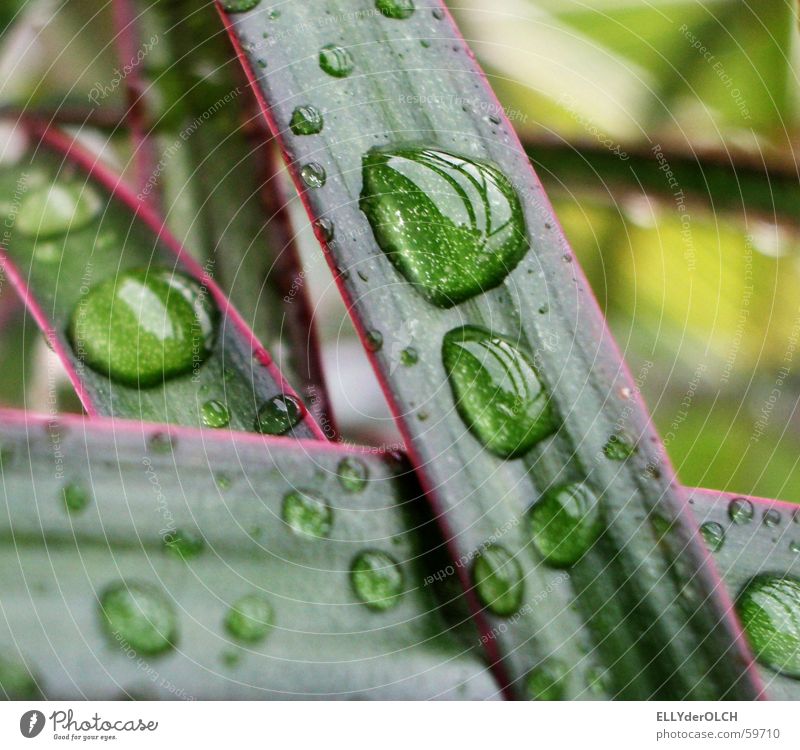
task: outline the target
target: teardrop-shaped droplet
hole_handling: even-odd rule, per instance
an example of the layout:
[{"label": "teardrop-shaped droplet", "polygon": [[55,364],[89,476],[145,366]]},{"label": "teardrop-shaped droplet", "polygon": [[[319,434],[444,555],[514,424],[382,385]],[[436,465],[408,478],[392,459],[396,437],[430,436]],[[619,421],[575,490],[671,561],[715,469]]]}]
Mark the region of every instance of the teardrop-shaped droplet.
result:
[{"label": "teardrop-shaped droplet", "polygon": [[83,511],[88,505],[91,499],[91,493],[81,485],[74,483],[70,483],[63,488],[62,493],[63,498],[66,509],[71,513]]},{"label": "teardrop-shaped droplet", "polygon": [[331,44],[321,48],[319,56],[319,63],[322,70],[329,75],[334,77],[341,78],[347,77],[352,71],[354,67],[354,62],[350,52],[346,49],[338,45]]},{"label": "teardrop-shaped droplet", "polygon": [[273,435],[280,435],[287,432],[299,423],[303,415],[303,408],[295,398],[282,394],[274,397],[263,404],[260,408],[255,421],[254,428],[258,433]]},{"label": "teardrop-shaped droplet", "polygon": [[261,0],[222,0],[222,7],[227,11],[233,13],[238,13],[250,10],[258,6]]},{"label": "teardrop-shaped droplet", "polygon": [[378,330],[370,330],[365,334],[364,343],[367,349],[372,352],[377,352],[383,347],[383,336]]},{"label": "teardrop-shaped droplet", "polygon": [[334,239],[335,230],[333,222],[328,219],[323,217],[315,221],[314,225],[322,238],[326,242],[330,242]]},{"label": "teardrop-shaped droplet", "polygon": [[791,677],[800,678],[800,579],[788,576],[758,575],[746,585],[736,602],[736,607],[750,645],[758,661],[771,669]]},{"label": "teardrop-shaped droplet", "polygon": [[195,279],[164,269],[126,271],[93,287],[77,303],[70,318],[69,335],[76,355],[94,370],[116,381],[135,387],[152,386],[171,378],[186,374],[197,368],[209,355],[216,335],[217,310],[206,291]]},{"label": "teardrop-shaped droplet", "polygon": [[566,680],[567,670],[565,665],[558,660],[552,659],[544,664],[537,666],[529,674],[526,681],[528,700],[549,701],[563,700],[566,692]]},{"label": "teardrop-shaped droplet", "polygon": [[333,511],[325,500],[308,491],[302,490],[295,490],[285,495],[282,507],[282,520],[297,534],[312,537],[321,538],[328,537],[332,528],[333,518]]},{"label": "teardrop-shaped droplet", "polygon": [[100,597],[100,610],[107,632],[125,648],[130,648],[143,654],[152,656],[168,650],[176,643],[178,631],[176,614],[172,603],[160,590],[149,584],[132,582],[120,582],[106,589]]},{"label": "teardrop-shaped droplet", "polygon": [[702,524],[700,530],[706,544],[710,551],[715,552],[719,550],[723,547],[725,539],[725,531],[721,524],[710,521]]},{"label": "teardrop-shaped droplet", "polygon": [[557,426],[548,396],[531,361],[510,340],[474,325],[451,330],[445,335],[442,348],[442,357],[458,412],[470,430],[490,450],[505,459],[520,456],[528,451],[538,442],[555,431]]},{"label": "teardrop-shaped droplet", "polygon": [[636,449],[634,445],[622,435],[618,434],[613,434],[608,439],[603,448],[604,455],[611,460],[618,461],[623,461],[635,453]]},{"label": "teardrop-shaped droplet", "polygon": [[409,18],[414,12],[415,8],[413,0],[376,0],[376,7],[380,13],[388,18],[401,20]]},{"label": "teardrop-shaped droplet", "polygon": [[351,582],[356,595],[368,608],[380,611],[387,610],[397,605],[403,592],[403,575],[400,566],[387,554],[378,550],[367,550],[360,553],[353,561],[351,569]]},{"label": "teardrop-shaped droplet", "polygon": [[319,110],[313,106],[309,105],[295,107],[290,122],[290,128],[295,135],[312,135],[320,133],[323,129],[324,121],[323,117]]},{"label": "teardrop-shaped droplet", "polygon": [[15,227],[21,233],[41,240],[62,235],[70,231],[77,231],[86,227],[98,216],[102,204],[100,199],[90,186],[54,183],[53,184],[29,190],[22,198],[16,218]]},{"label": "teardrop-shaped droplet", "polygon": [[473,577],[477,593],[482,603],[493,613],[499,616],[506,617],[513,615],[521,606],[524,592],[524,586],[522,570],[517,560],[501,545],[489,545],[477,555],[473,568]]},{"label": "teardrop-shaped droplet", "polygon": [[752,503],[745,498],[735,498],[729,503],[728,510],[728,514],[733,523],[739,525],[745,525],[752,521],[754,514],[754,508]]},{"label": "teardrop-shaped droplet", "polygon": [[770,508],[763,511],[762,521],[764,525],[770,528],[773,528],[779,525],[781,521],[781,516],[778,510]]},{"label": "teardrop-shaped droplet", "polygon": [[221,401],[212,399],[204,403],[201,407],[201,420],[204,425],[213,428],[222,428],[228,426],[230,422],[230,413],[228,407]]},{"label": "teardrop-shaped droplet", "polygon": [[42,696],[38,681],[31,673],[25,663],[17,657],[0,655],[0,695],[3,699],[14,701],[28,701],[41,700]]},{"label": "teardrop-shaped droplet", "polygon": [[178,529],[164,535],[163,540],[165,548],[169,553],[183,560],[189,560],[197,557],[202,553],[205,548],[205,540],[199,532],[195,532]]},{"label": "teardrop-shaped droplet", "polygon": [[602,529],[600,522],[596,497],[585,484],[575,483],[551,488],[530,510],[530,526],[534,544],[547,563],[558,567],[569,566],[578,561],[589,549],[596,540]]},{"label": "teardrop-shaped droplet", "polygon": [[301,178],[305,185],[310,188],[319,188],[325,185],[327,179],[327,175],[323,166],[315,162],[311,162],[302,167],[300,173]]},{"label": "teardrop-shaped droplet", "polygon": [[415,365],[418,361],[419,358],[417,350],[413,347],[405,347],[400,354],[400,360],[402,365],[408,367]]},{"label": "teardrop-shaped droplet", "polygon": [[348,457],[340,461],[337,467],[337,473],[340,484],[347,492],[356,493],[363,491],[367,484],[369,473],[367,467],[364,462],[356,458]]},{"label": "teardrop-shaped droplet", "polygon": [[224,624],[227,630],[234,638],[247,643],[256,643],[262,641],[270,631],[273,623],[273,611],[269,602],[263,596],[252,594],[240,598],[230,609],[225,618]]},{"label": "teardrop-shaped droplet", "polygon": [[363,159],[363,186],[359,206],[367,217],[378,244],[405,278],[429,301],[441,307],[450,307],[500,284],[525,255],[529,247],[521,204],[512,183],[495,166],[431,148],[372,149]]}]

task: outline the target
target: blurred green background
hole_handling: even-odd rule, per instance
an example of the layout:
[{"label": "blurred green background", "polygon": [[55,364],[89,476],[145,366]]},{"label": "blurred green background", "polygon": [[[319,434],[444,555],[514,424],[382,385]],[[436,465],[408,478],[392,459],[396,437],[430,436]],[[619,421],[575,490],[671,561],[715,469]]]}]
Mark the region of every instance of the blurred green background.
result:
[{"label": "blurred green background", "polygon": [[[795,0],[704,0],[459,0],[450,6],[538,171],[659,428],[683,483],[800,502],[800,421],[797,413],[800,381],[800,183],[795,148],[798,143],[798,8]],[[28,2],[3,35],[0,50],[0,106],[10,111],[40,107],[61,110],[86,104],[76,74],[88,86],[106,76],[114,53],[113,27],[105,4]],[[360,441],[391,444],[398,440],[379,390],[295,200],[291,206],[303,252],[336,413],[344,437]],[[0,298],[4,325],[0,351],[5,367],[0,396],[4,403],[42,409],[44,362],[50,355],[6,292]],[[92,128],[81,127],[83,137],[122,170],[129,166],[128,146],[119,138],[99,138]],[[171,208],[179,207],[190,170],[180,171],[182,155],[172,163]],[[283,364],[282,327],[264,326],[263,334]],[[159,48],[146,65],[172,70]],[[56,5],[62,8],[63,23],[41,26]],[[228,286],[235,299],[247,275],[237,274]],[[103,103],[109,108],[121,105],[121,89]],[[14,3],[4,3],[2,23],[12,17]],[[154,98],[167,117],[163,90]],[[262,289],[262,310],[272,310]],[[67,395],[61,407],[78,408]]]}]

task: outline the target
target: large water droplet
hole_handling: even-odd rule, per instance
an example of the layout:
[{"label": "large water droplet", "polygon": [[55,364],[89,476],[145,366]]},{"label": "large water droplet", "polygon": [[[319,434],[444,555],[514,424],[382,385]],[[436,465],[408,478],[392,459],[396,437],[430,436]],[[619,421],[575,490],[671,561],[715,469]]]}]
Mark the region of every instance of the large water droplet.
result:
[{"label": "large water droplet", "polygon": [[233,13],[245,12],[258,6],[261,0],[222,0],[222,7],[227,11]]},{"label": "large water droplet", "polygon": [[532,363],[510,340],[475,326],[466,326],[448,332],[443,340],[442,356],[458,411],[467,426],[488,449],[500,456],[510,458],[522,455],[557,428],[547,394]]},{"label": "large water droplet", "polygon": [[272,607],[266,599],[256,593],[240,598],[230,609],[226,616],[224,623],[227,630],[234,638],[249,643],[260,642],[265,638],[272,626],[273,620],[273,614]]},{"label": "large water droplet", "polygon": [[533,541],[538,550],[549,564],[560,567],[574,564],[585,554],[597,538],[602,530],[599,517],[596,497],[585,484],[568,484],[552,488],[530,510],[530,525]]},{"label": "large water droplet", "polygon": [[728,510],[728,514],[733,523],[738,525],[742,525],[750,523],[754,515],[754,508],[751,502],[745,498],[735,498],[729,503]]},{"label": "large water droplet", "polygon": [[182,560],[190,560],[200,555],[203,551],[205,547],[205,542],[203,537],[198,532],[194,532],[178,529],[164,535],[163,540],[165,548],[168,552]]},{"label": "large water droplet", "polygon": [[292,115],[290,123],[290,128],[295,135],[312,135],[320,133],[323,129],[324,121],[322,114],[314,107],[310,105],[296,107]]},{"label": "large water droplet", "polygon": [[522,570],[517,560],[504,548],[498,545],[489,545],[477,555],[473,568],[473,576],[477,593],[483,604],[494,614],[505,617],[514,614],[521,606],[524,590]]},{"label": "large water droplet", "polygon": [[120,582],[106,589],[100,597],[100,612],[107,630],[123,648],[129,647],[146,655],[156,655],[169,649],[175,644],[177,637],[177,618],[172,604],[160,590],[148,584],[132,582]]},{"label": "large water droplet", "polygon": [[327,175],[323,166],[315,162],[312,162],[302,167],[300,173],[301,178],[305,185],[310,188],[319,188],[325,185],[327,179]]},{"label": "large water droplet", "polygon": [[566,690],[565,680],[567,672],[566,666],[560,661],[554,659],[546,663],[538,666],[531,671],[527,679],[527,692],[529,700],[550,701],[563,700]]},{"label": "large water droplet", "polygon": [[228,426],[230,422],[230,413],[228,407],[221,401],[212,399],[204,403],[201,408],[201,419],[203,424],[212,428],[222,428]]},{"label": "large water droplet", "polygon": [[403,592],[403,576],[400,566],[387,554],[377,550],[367,550],[359,554],[352,563],[351,572],[351,580],[353,588],[358,598],[369,608],[381,611],[387,610],[397,605]]},{"label": "large water droplet", "polygon": [[723,547],[725,539],[725,531],[721,524],[710,521],[702,524],[700,530],[706,544],[710,551],[715,552],[719,550]]},{"label": "large water droplet", "polygon": [[69,325],[69,333],[76,355],[94,370],[118,382],[137,387],[151,386],[191,371],[206,359],[210,352],[216,333],[217,310],[206,291],[196,280],[165,269],[128,271],[95,286],[75,305]]},{"label": "large water droplet", "polygon": [[409,18],[414,12],[415,7],[413,0],[376,0],[376,7],[380,13],[389,18],[401,20]]},{"label": "large water droplet", "polygon": [[325,500],[308,491],[295,490],[286,494],[283,501],[282,512],[283,521],[297,534],[320,538],[329,537],[333,520],[333,513],[331,508]]},{"label": "large water droplet", "polygon": [[373,149],[363,158],[363,184],[360,207],[368,219],[378,244],[405,278],[429,301],[441,307],[450,307],[498,285],[511,272],[528,250],[524,219],[519,199],[510,181],[494,166],[430,148]]},{"label": "large water droplet", "polygon": [[322,48],[319,55],[319,63],[322,70],[326,73],[334,77],[341,78],[347,77],[352,71],[354,67],[354,61],[349,51],[342,47],[334,44],[330,44]]},{"label": "large water droplet", "polygon": [[63,488],[62,493],[63,498],[66,509],[71,513],[83,511],[88,505],[91,499],[91,493],[79,484],[71,483]]},{"label": "large water droplet", "polygon": [[337,467],[337,473],[339,481],[342,487],[349,492],[356,493],[363,491],[367,483],[369,473],[366,465],[359,459],[348,457],[340,461]]},{"label": "large water droplet", "polygon": [[795,678],[800,678],[800,579],[788,576],[758,575],[746,585],[736,602],[736,607],[750,645],[758,661],[776,671]]},{"label": "large water droplet", "polygon": [[23,234],[41,239],[47,239],[84,228],[96,218],[102,205],[99,196],[88,186],[54,183],[54,184],[30,190],[21,200],[15,226]]},{"label": "large water droplet", "polygon": [[263,434],[278,435],[284,434],[299,423],[303,415],[303,408],[295,398],[282,394],[271,398],[260,407],[254,425],[256,431]]}]

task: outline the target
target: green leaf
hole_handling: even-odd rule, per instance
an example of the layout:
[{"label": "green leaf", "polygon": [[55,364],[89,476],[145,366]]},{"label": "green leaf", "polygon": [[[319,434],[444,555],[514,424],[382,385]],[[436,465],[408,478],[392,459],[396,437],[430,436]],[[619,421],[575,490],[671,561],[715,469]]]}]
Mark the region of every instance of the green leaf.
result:
[{"label": "green leaf", "polygon": [[[363,3],[329,0],[323,4],[283,3],[277,19],[266,4],[226,18],[250,75],[269,109],[265,113],[281,139],[312,219],[329,221],[334,237],[319,234],[399,421],[412,460],[445,527],[455,557],[474,566],[482,551],[492,547],[491,566],[478,569],[476,613],[486,645],[502,654],[513,692],[520,696],[532,671],[551,661],[569,665],[565,697],[589,696],[599,671],[604,672],[606,696],[677,698],[754,697],[759,691],[734,622],[714,593],[714,573],[698,545],[685,545],[694,527],[641,404],[631,395],[635,392],[523,152],[457,32],[440,8],[420,7],[405,21],[363,13]],[[517,460],[505,460],[486,449],[487,437],[469,430],[458,413],[440,354],[444,335],[468,323],[513,343],[514,353],[501,366],[490,360],[485,405],[491,408],[491,391],[531,393],[530,369],[524,377],[517,363],[530,360],[560,422],[558,431]],[[523,516],[552,484],[584,481],[599,500],[604,534],[568,573],[545,567],[535,551]],[[455,248],[466,246],[468,235],[488,252],[504,252],[505,275],[476,262],[461,265]],[[312,106],[321,113],[325,125],[317,135],[296,135],[290,128],[295,108]],[[436,264],[438,251],[452,255],[450,302],[462,304],[448,309],[433,283],[443,278]],[[398,178],[376,189],[369,173],[375,154],[388,152]],[[408,230],[387,234],[384,217],[370,202],[394,201],[394,220]],[[497,238],[520,232],[529,249],[522,259]],[[464,233],[433,242],[426,218]],[[432,203],[416,207],[401,175],[425,192]],[[621,463],[603,449],[612,439],[631,448]],[[502,174],[519,198],[522,217],[492,173]],[[416,365],[404,367],[400,353],[409,345],[419,353]],[[323,11],[336,23],[316,23]],[[399,148],[412,159],[396,159]],[[486,293],[470,297],[477,285]]]},{"label": "green leaf", "polygon": [[[499,690],[480,660],[477,640],[463,637],[459,624],[447,618],[428,581],[428,551],[440,544],[422,507],[390,458],[372,452],[340,449],[315,441],[300,442],[171,428],[169,454],[153,450],[153,437],[165,430],[161,426],[74,418],[46,419],[6,412],[1,415],[3,512],[0,516],[0,594],[4,615],[0,624],[0,693],[33,692],[18,665],[33,676],[35,688],[50,699],[138,697],[172,699],[342,698],[407,699],[442,698],[483,699],[496,697]],[[402,582],[396,601],[377,610],[367,607],[351,583],[351,569],[360,553],[368,550],[390,558]],[[284,514],[285,498],[299,491],[322,497],[332,513],[330,527],[322,537],[299,534]],[[360,492],[344,489],[342,460],[362,466],[368,479]],[[63,489],[79,484],[88,498],[81,510],[65,508]],[[15,677],[10,689],[5,675]]]}]

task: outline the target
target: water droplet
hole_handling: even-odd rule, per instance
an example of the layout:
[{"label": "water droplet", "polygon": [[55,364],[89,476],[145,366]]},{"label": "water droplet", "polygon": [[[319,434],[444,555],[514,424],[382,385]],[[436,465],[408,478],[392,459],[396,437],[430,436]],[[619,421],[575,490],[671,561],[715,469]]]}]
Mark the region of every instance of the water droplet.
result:
[{"label": "water droplet", "polygon": [[633,455],[636,451],[636,447],[629,441],[621,435],[615,434],[610,436],[603,448],[604,455],[611,460],[622,461]]},{"label": "water droplet", "polygon": [[724,544],[725,538],[725,533],[723,528],[720,523],[708,521],[702,524],[700,530],[706,544],[710,551],[715,552],[721,549]]},{"label": "water droplet", "polygon": [[433,8],[432,13],[433,17],[438,20],[442,20],[445,16],[444,11],[440,8]]},{"label": "water droplet", "polygon": [[276,9],[274,9],[269,12],[268,16],[269,20],[276,20],[280,18],[281,14],[280,10]]},{"label": "water droplet", "polygon": [[800,544],[797,540],[793,540],[789,545],[789,550],[795,554],[800,553]]},{"label": "water droplet", "polygon": [[303,166],[300,173],[302,179],[305,185],[311,188],[319,188],[325,185],[327,177],[324,167],[316,162],[312,162]]},{"label": "water droplet", "polygon": [[157,432],[152,435],[148,441],[148,447],[150,451],[155,454],[165,454],[174,453],[176,442],[174,438],[169,433]]},{"label": "water droplet", "polygon": [[458,411],[467,426],[488,449],[505,458],[521,456],[556,429],[556,422],[545,390],[533,365],[524,353],[508,340],[487,330],[472,325],[448,331],[443,340],[442,356]]},{"label": "water droplet", "polygon": [[120,582],[106,589],[100,597],[100,612],[107,630],[123,647],[129,647],[146,655],[155,655],[168,650],[174,645],[177,639],[177,618],[172,604],[160,590],[146,583]]},{"label": "water droplet", "polygon": [[239,650],[225,650],[220,655],[221,662],[228,668],[232,668],[238,665],[242,659],[242,652]]},{"label": "water droplet", "polygon": [[772,528],[778,526],[781,521],[781,515],[776,509],[770,508],[763,511],[762,521],[765,526]]},{"label": "water droplet", "polygon": [[362,552],[354,559],[351,569],[351,582],[356,595],[369,608],[380,611],[387,610],[399,604],[399,598],[403,592],[403,575],[401,569],[394,559],[387,554],[377,550],[367,550]]},{"label": "water droplet", "polygon": [[333,240],[335,231],[333,222],[326,218],[319,218],[314,224],[315,227],[319,234],[325,242],[330,242]]},{"label": "water droplet", "polygon": [[230,488],[232,484],[232,480],[228,473],[220,472],[215,475],[215,480],[217,485],[220,490],[224,491]]},{"label": "water droplet", "polygon": [[263,434],[276,435],[284,434],[300,422],[303,415],[303,408],[297,400],[287,395],[279,395],[270,399],[260,407],[254,426],[256,431]]},{"label": "water droplet", "polygon": [[303,490],[296,490],[286,494],[283,501],[282,512],[283,521],[296,533],[310,537],[324,538],[329,536],[333,520],[333,513],[331,507],[321,498],[310,492]]},{"label": "water droplet", "polygon": [[204,361],[210,353],[216,333],[217,310],[204,288],[193,279],[166,269],[126,271],[93,287],[77,303],[70,318],[69,335],[77,356],[94,370],[116,381],[135,387],[148,387],[187,373]]},{"label": "water droplet", "polygon": [[259,58],[257,61],[258,66],[262,69],[266,69],[267,65],[267,61],[263,58]]},{"label": "water droplet", "polygon": [[204,425],[213,428],[222,428],[228,426],[230,422],[230,413],[228,408],[225,404],[218,400],[209,400],[204,403],[201,408],[201,420]]},{"label": "water droplet", "polygon": [[323,129],[324,121],[322,114],[318,109],[310,105],[295,107],[290,122],[290,128],[295,135],[312,135],[320,133]]},{"label": "water droplet", "polygon": [[415,365],[418,361],[418,353],[416,349],[412,347],[407,347],[401,351],[400,358],[401,363],[405,366],[411,366]]},{"label": "water droplet", "polygon": [[224,624],[227,630],[234,638],[247,643],[256,643],[262,641],[267,635],[273,624],[273,614],[272,607],[266,599],[256,593],[240,598],[230,609],[225,618]]},{"label": "water droplet", "polygon": [[360,270],[357,272],[360,279],[365,282],[368,282],[369,278],[367,274],[362,270]]},{"label": "water droplet", "polygon": [[99,213],[102,203],[98,195],[89,186],[56,183],[32,189],[24,195],[20,203],[15,225],[20,233],[40,239],[46,239],[62,235],[70,231],[78,231],[92,223]]},{"label": "water droplet", "polygon": [[369,474],[368,469],[364,462],[356,458],[348,457],[340,461],[337,467],[337,473],[340,484],[347,492],[358,493],[364,490],[367,484]]},{"label": "water droplet", "polygon": [[352,71],[354,67],[354,61],[349,51],[341,46],[330,44],[321,49],[319,57],[319,63],[322,70],[326,73],[334,77],[341,78],[347,77]]},{"label": "water droplet", "polygon": [[492,124],[496,125],[500,125],[501,121],[502,121],[499,115],[496,114],[492,114],[488,116],[488,119]]},{"label": "water droplet", "polygon": [[0,656],[0,695],[4,700],[21,701],[41,700],[42,696],[35,677],[30,672],[26,665],[17,658],[9,658],[5,656]]},{"label": "water droplet", "polygon": [[542,304],[538,309],[539,314],[546,314],[549,310],[549,306],[545,303],[546,304]]},{"label": "water droplet", "polygon": [[754,508],[751,502],[744,498],[735,498],[729,503],[728,510],[729,517],[736,525],[743,525],[751,522],[754,515]]},{"label": "water droplet", "polygon": [[759,575],[752,579],[745,587],[737,599],[736,608],[751,647],[758,661],[777,672],[800,679],[800,579],[788,576]]},{"label": "water droplet", "polygon": [[367,349],[372,352],[377,352],[382,348],[383,342],[383,336],[378,330],[371,330],[366,333],[364,342]]},{"label": "water droplet", "polygon": [[424,39],[420,39],[420,43],[423,48],[429,48],[431,43],[430,40]]},{"label": "water droplet", "polygon": [[548,701],[563,700],[566,690],[565,680],[567,673],[567,667],[558,660],[554,659],[546,663],[538,666],[529,673],[527,680],[527,694],[529,700]]},{"label": "water droplet", "polygon": [[259,4],[261,0],[222,0],[222,6],[227,12],[236,13],[244,12],[254,8]]},{"label": "water droplet", "polygon": [[363,186],[359,206],[367,217],[377,242],[400,272],[427,300],[441,307],[450,307],[498,285],[511,272],[528,250],[523,214],[519,199],[510,181],[494,166],[430,148],[373,149],[363,158]]},{"label": "water droplet", "polygon": [[530,512],[530,529],[535,546],[549,564],[560,567],[572,565],[584,555],[595,541],[602,530],[599,519],[596,497],[585,484],[576,483],[559,486],[551,489],[533,506]]},{"label": "water droplet", "polygon": [[376,0],[376,7],[382,15],[388,18],[401,20],[409,18],[413,14],[415,9],[413,0]]},{"label": "water droplet", "polygon": [[473,569],[473,576],[477,593],[483,604],[493,613],[499,616],[507,617],[515,613],[521,606],[524,590],[524,586],[522,570],[517,560],[504,548],[498,545],[489,545],[477,554]]},{"label": "water droplet", "polygon": [[88,505],[91,499],[90,493],[83,487],[77,484],[71,483],[64,487],[62,491],[63,498],[66,509],[72,513],[83,511]]},{"label": "water droplet", "polygon": [[192,532],[179,529],[164,535],[163,540],[165,548],[168,552],[183,560],[189,560],[198,556],[202,553],[205,547],[205,543],[204,539],[199,532]]}]

